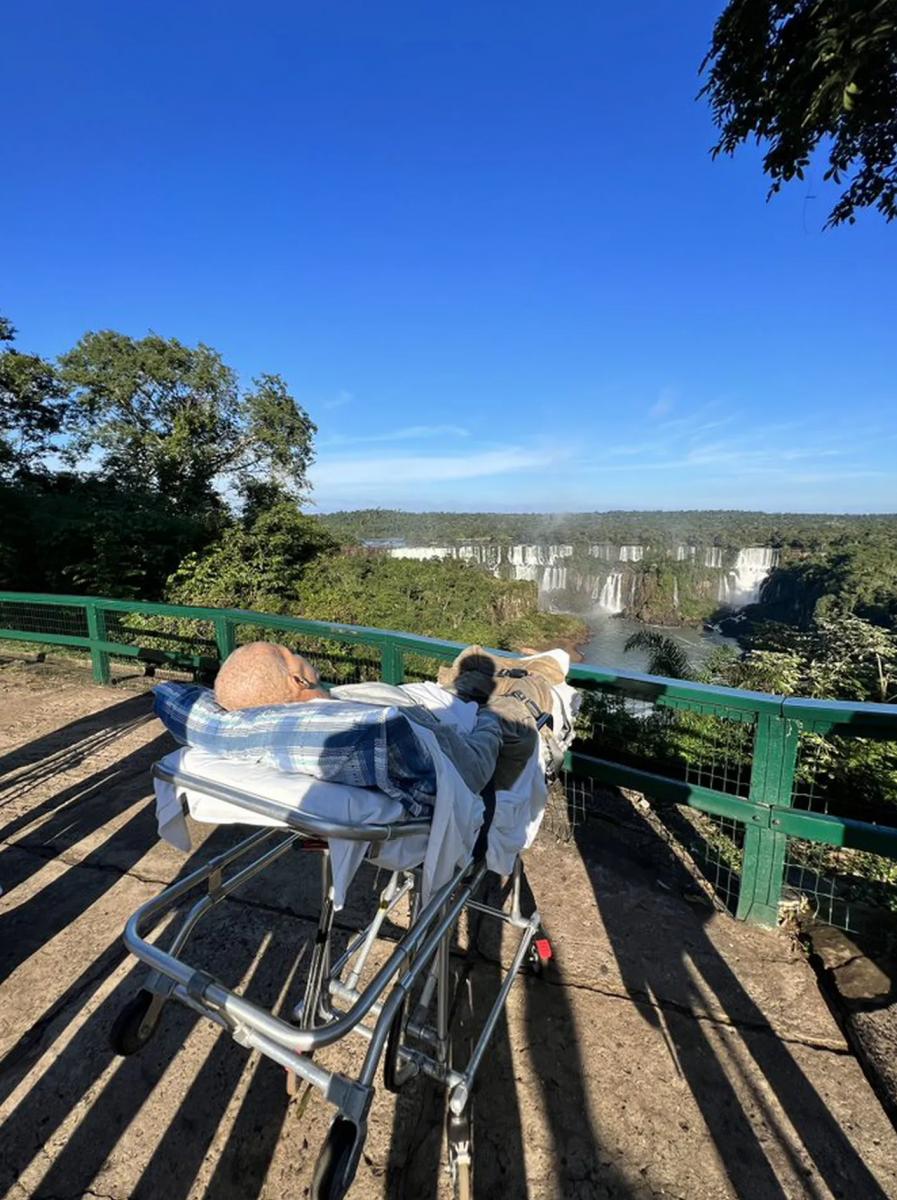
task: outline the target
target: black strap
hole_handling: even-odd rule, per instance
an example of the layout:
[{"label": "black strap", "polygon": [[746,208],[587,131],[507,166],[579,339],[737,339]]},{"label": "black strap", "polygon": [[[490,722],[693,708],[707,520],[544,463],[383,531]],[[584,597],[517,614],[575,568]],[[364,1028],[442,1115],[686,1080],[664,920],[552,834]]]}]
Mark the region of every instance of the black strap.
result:
[{"label": "black strap", "polygon": [[552,715],[542,710],[536,702],[519,690],[515,690],[506,694],[516,699],[526,707],[536,722],[537,729],[541,730],[546,725],[553,729],[553,719]]}]

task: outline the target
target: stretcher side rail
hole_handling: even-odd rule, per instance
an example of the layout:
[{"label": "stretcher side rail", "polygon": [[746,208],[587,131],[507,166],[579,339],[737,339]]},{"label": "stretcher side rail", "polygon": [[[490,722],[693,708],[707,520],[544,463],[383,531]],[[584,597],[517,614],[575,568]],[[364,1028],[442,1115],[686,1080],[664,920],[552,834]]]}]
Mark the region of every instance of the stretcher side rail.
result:
[{"label": "stretcher side rail", "polygon": [[328,819],[305,813],[270,799],[232,787],[221,782],[209,780],[181,771],[172,771],[157,762],[152,769],[153,777],[178,788],[194,790],[240,807],[268,819],[279,820],[292,829],[312,838],[367,842],[384,842],[429,833],[430,821],[418,818],[389,823],[352,823]]}]

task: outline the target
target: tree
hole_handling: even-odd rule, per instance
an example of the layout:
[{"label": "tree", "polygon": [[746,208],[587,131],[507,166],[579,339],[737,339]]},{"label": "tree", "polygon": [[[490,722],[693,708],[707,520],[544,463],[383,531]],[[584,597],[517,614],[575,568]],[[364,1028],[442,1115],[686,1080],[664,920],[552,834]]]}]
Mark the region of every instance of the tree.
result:
[{"label": "tree", "polygon": [[61,431],[66,412],[66,390],[52,365],[36,355],[27,354],[11,348],[17,332],[8,319],[0,315],[0,402],[0,479],[26,474],[39,466],[41,456],[51,449],[55,438]]},{"label": "tree", "polygon": [[252,390],[241,390],[235,373],[214,349],[200,343],[195,348],[151,333],[140,340],[110,330],[86,334],[60,361],[63,379],[72,390],[77,417],[70,453],[83,455],[101,449],[100,474],[141,490],[151,489],[192,510],[215,504],[214,482],[244,490],[258,480],[274,482],[295,498],[307,489],[307,470],[312,460],[312,438],[317,429],[278,375],[264,374],[253,380]]},{"label": "tree", "polygon": [[823,145],[829,158],[824,177],[845,188],[826,221],[828,227],[855,220],[856,209],[875,206],[889,221],[897,215],[897,2],[893,0],[731,0],[714,28],[711,48],[700,68],[708,77],[700,94],[707,96],[721,135],[712,154],[730,153],[751,138],[767,147],[762,166],[772,181],[770,196],[795,177],[802,180],[814,153]]},{"label": "tree", "polygon": [[685,651],[674,639],[650,630],[640,630],[628,638],[624,646],[626,652],[641,649],[649,653],[649,673],[669,678],[684,679],[692,679],[692,669]]},{"label": "tree", "polygon": [[269,509],[249,512],[213,545],[186,557],[167,582],[166,599],[175,603],[256,609],[273,613],[295,611],[298,583],[306,567],[319,555],[334,552],[336,542],[318,521],[301,513],[293,502],[281,501]]}]

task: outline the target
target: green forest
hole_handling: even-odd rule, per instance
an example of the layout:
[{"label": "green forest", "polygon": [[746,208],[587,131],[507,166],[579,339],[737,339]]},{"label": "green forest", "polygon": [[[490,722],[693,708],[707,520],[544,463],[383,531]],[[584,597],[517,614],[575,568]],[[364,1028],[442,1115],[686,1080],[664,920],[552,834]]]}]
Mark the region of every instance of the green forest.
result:
[{"label": "green forest", "polygon": [[320,518],[334,536],[345,541],[401,540],[409,545],[444,545],[480,541],[499,543],[635,544],[662,550],[682,544],[736,548],[754,545],[767,545],[802,553],[817,553],[841,542],[897,547],[897,515],[791,514],[725,510],[637,511],[587,512],[567,514],[458,512],[407,512],[385,509],[333,512]]}]

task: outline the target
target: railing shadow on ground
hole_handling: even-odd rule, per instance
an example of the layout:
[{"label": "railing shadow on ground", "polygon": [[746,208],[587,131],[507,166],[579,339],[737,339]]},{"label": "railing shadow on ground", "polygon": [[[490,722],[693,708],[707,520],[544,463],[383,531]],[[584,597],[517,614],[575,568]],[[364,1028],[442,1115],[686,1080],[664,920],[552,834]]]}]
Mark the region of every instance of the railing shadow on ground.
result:
[{"label": "railing shadow on ground", "polygon": [[[655,998],[670,992],[693,997],[696,1007],[705,1002],[695,984],[694,971],[700,972],[702,984],[724,1011],[796,1133],[816,1171],[834,1195],[861,1196],[866,1200],[886,1200],[886,1195],[787,1046],[769,1027],[764,1015],[715,948],[705,929],[711,908],[687,906],[690,921],[689,950],[690,969],[682,946],[661,925],[648,922],[634,925],[630,906],[614,897],[641,875],[645,889],[653,890],[657,872],[605,825],[598,839],[595,818],[574,823],[573,834],[594,893],[596,907],[610,943],[625,989],[648,1024],[660,1028]],[[664,1036],[671,1038],[675,1056],[737,1195],[743,1200],[785,1200],[790,1193],[784,1190],[701,1020],[672,1013]],[[649,823],[633,807],[630,820],[644,846],[654,842],[653,855],[669,859],[672,869],[687,875]],[[775,1127],[775,1114],[767,1108],[766,1122]],[[622,888],[604,887],[616,875]],[[796,1174],[805,1175],[800,1163],[790,1163]]]},{"label": "railing shadow on ground", "polygon": [[[10,796],[31,790],[46,778],[77,766],[88,757],[151,718],[151,697],[144,693],[99,710],[94,710],[5,753],[0,759],[0,807],[6,804]],[[17,771],[14,779],[7,778]]]},{"label": "railing shadow on ground", "polygon": [[[197,1022],[195,1015],[180,1005],[169,1005],[154,1040],[136,1057],[119,1061],[108,1046],[108,1032],[119,1010],[135,991],[145,971],[135,966],[97,1008],[0,1129],[0,1162],[4,1163],[0,1183],[9,1185],[26,1169],[70,1113],[114,1063],[116,1067],[38,1183],[36,1191],[48,1195],[80,1194],[88,1189],[128,1129],[139,1122],[141,1112]],[[183,1200],[195,1186],[197,1174],[244,1072],[248,1056],[224,1033],[218,1035],[130,1195],[148,1200]],[[217,1199],[250,1200],[261,1193],[288,1106],[282,1071],[264,1060],[257,1065],[206,1194]],[[252,988],[273,1001],[290,969],[282,948],[267,945],[252,972]],[[230,949],[227,956],[230,971],[239,970],[241,964]],[[251,946],[240,956],[245,970],[254,955]]]},{"label": "railing shadow on ground", "polygon": [[[145,801],[136,812],[105,841],[24,902],[0,917],[0,982],[88,909],[143,857],[156,840],[154,805]],[[40,854],[12,845],[4,848],[0,862],[6,894],[56,857],[60,850]],[[78,789],[86,789],[96,808],[80,836],[102,827],[104,820],[134,806],[135,796],[125,785],[104,810],[105,796],[94,792],[88,779]],[[121,760],[120,768],[131,762],[126,774],[139,764],[148,770],[151,762],[171,746],[166,734]],[[79,872],[77,886],[70,876],[73,871]],[[98,773],[102,780],[108,775],[105,770]]]},{"label": "railing shadow on ground", "polygon": [[[125,1132],[134,1123],[195,1024],[196,1016],[179,1004],[168,1004],[156,1038],[134,1059],[117,1060],[109,1045],[109,1032],[117,1014],[141,984],[146,968],[136,964],[100,1003],[18,1103],[0,1129],[0,1191],[11,1185],[41,1152],[70,1114],[114,1065],[114,1069],[37,1186],[41,1194],[76,1194],[87,1190]],[[153,803],[147,799],[132,817],[99,847],[0,920],[3,965],[9,970],[22,962],[103,897],[156,842]],[[186,1197],[245,1070],[247,1057],[226,1035],[218,1035],[149,1161],[132,1195],[170,1200]],[[257,1064],[235,1115],[233,1128],[214,1170],[207,1195],[245,1200],[261,1192],[288,1105],[281,1069],[264,1060]],[[36,1064],[103,989],[127,955],[117,934],[29,1027],[0,1060],[0,1099],[7,1099]],[[269,1007],[289,987],[303,952],[290,937],[273,941],[265,927],[240,943],[229,935],[219,943],[208,966],[230,979],[249,973],[249,986]],[[240,837],[239,829],[218,828],[182,863],[179,878]],[[140,759],[144,767],[171,747],[167,736],[141,747],[122,762]],[[132,788],[117,810],[125,810],[144,794]],[[95,796],[91,777],[83,785]],[[94,803],[108,817],[101,798]],[[88,836],[83,825],[75,837]]]},{"label": "railing shadow on ground", "polygon": [[[46,801],[12,819],[0,833],[6,843],[0,850],[0,880],[7,895],[45,866],[131,808],[137,799],[130,783],[139,778],[141,795],[146,795],[150,764],[171,748],[170,738],[162,734],[123,757],[62,789]],[[144,853],[153,841],[145,841],[136,830],[132,835],[135,849]],[[110,849],[119,850],[118,830],[105,845]],[[88,856],[85,861],[89,867],[94,865]],[[21,836],[15,841],[9,840],[17,834]]]}]

